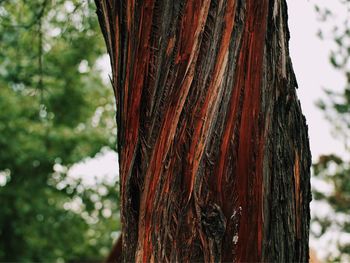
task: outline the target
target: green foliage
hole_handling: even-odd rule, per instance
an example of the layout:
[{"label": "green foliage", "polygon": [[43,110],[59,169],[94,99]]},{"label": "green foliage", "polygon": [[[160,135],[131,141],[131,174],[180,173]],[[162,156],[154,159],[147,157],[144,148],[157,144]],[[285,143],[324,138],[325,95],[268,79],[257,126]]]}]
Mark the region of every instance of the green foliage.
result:
[{"label": "green foliage", "polygon": [[[330,206],[330,212],[324,216],[314,218],[313,222],[319,226],[319,231],[312,233],[318,238],[326,234],[336,230],[337,236],[337,249],[336,253],[330,253],[327,260],[332,261],[348,262],[350,259],[350,220],[349,216],[350,212],[350,160],[345,159],[346,157],[340,157],[334,154],[331,154],[320,157],[318,162],[314,164],[314,172],[316,179],[325,182],[330,191],[324,192],[316,188],[314,190],[314,199],[327,202]],[[327,100],[319,101],[318,106],[323,111],[334,128],[334,133],[338,139],[342,140],[347,151],[349,151],[350,127],[350,59],[350,16],[343,17],[335,11],[326,7],[322,8],[318,6],[316,9],[319,15],[320,21],[327,22],[326,24],[331,25],[330,32],[320,31],[318,35],[324,39],[326,35],[330,34],[334,44],[330,56],[330,64],[337,70],[344,74],[346,81],[343,91],[338,93],[326,89]],[[350,8],[350,1],[338,1],[349,14]],[[341,235],[346,238],[341,240]],[[337,17],[342,19],[336,20]]]},{"label": "green foliage", "polygon": [[0,1],[0,208],[0,261],[76,261],[101,259],[107,254],[114,237],[110,233],[119,229],[117,187],[106,181],[99,182],[96,186],[87,188],[80,180],[69,177],[67,172],[71,166],[87,157],[96,155],[103,147],[114,148],[116,129],[114,123],[113,93],[103,82],[96,61],[105,53],[103,41],[99,31],[93,3],[89,1],[48,0],[32,1],[18,0]]},{"label": "green foliage", "polygon": [[315,193],[314,198],[317,200],[327,199],[328,203],[331,205],[335,212],[339,212],[347,214],[350,214],[350,180],[349,176],[350,172],[350,167],[349,163],[345,162],[340,158],[334,155],[328,155],[324,156],[321,156],[316,164],[314,164],[314,171],[317,176],[321,179],[326,182],[331,186],[333,190],[331,195],[326,195],[316,190],[313,192]]}]

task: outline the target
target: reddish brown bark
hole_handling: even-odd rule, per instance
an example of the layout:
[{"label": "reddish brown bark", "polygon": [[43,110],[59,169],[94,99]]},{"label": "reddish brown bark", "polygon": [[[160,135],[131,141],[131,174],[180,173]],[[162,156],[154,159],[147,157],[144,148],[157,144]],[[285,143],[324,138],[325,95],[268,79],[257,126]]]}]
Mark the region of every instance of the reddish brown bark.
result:
[{"label": "reddish brown bark", "polygon": [[120,166],[122,231],[123,235],[122,257],[124,261],[209,261],[237,261],[241,262],[274,261],[308,261],[308,240],[310,187],[309,180],[310,156],[306,124],[295,92],[296,82],[288,50],[287,10],[285,0],[179,0],[148,0],[118,1],[96,0],[99,18],[111,59],[117,107],[118,147]]}]

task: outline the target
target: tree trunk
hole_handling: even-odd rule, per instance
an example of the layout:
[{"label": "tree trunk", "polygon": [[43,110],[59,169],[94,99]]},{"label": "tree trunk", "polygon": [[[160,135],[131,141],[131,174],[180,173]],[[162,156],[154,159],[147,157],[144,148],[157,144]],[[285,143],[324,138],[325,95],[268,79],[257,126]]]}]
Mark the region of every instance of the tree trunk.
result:
[{"label": "tree trunk", "polygon": [[118,147],[120,166],[122,237],[122,259],[127,262],[227,261],[252,262],[262,261],[293,262],[308,262],[309,203],[311,199],[310,188],[310,155],[306,125],[295,90],[297,85],[288,49],[287,9],[285,0],[96,0],[98,15],[111,60],[117,107]]}]

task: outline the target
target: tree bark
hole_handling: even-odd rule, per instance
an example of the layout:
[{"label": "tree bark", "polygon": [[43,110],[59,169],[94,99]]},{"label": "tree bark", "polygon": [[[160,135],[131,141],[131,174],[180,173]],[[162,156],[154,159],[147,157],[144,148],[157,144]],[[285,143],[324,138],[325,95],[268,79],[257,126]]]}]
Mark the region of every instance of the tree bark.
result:
[{"label": "tree bark", "polygon": [[109,0],[96,0],[97,12],[112,64],[112,77],[117,106],[118,148],[120,164],[122,243],[122,259],[127,262],[227,261],[250,262],[270,261],[285,262],[308,262],[309,204],[311,199],[310,186],[310,155],[306,123],[296,93],[297,84],[288,50],[289,33],[287,23],[287,9],[285,0]]}]

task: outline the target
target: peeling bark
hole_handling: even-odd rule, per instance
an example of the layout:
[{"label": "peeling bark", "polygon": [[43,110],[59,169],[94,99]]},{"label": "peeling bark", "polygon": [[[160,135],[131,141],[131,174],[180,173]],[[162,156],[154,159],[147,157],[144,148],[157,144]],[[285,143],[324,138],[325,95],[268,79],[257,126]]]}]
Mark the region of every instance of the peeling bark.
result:
[{"label": "peeling bark", "polygon": [[290,262],[308,262],[308,247],[310,187],[310,155],[306,123],[295,92],[297,85],[288,49],[289,33],[287,25],[287,9],[285,0],[181,0],[177,1],[163,0],[96,0],[97,12],[112,64],[113,82],[117,106],[118,146],[120,165],[122,237],[122,259],[126,262],[224,261],[253,262],[265,261]]}]

